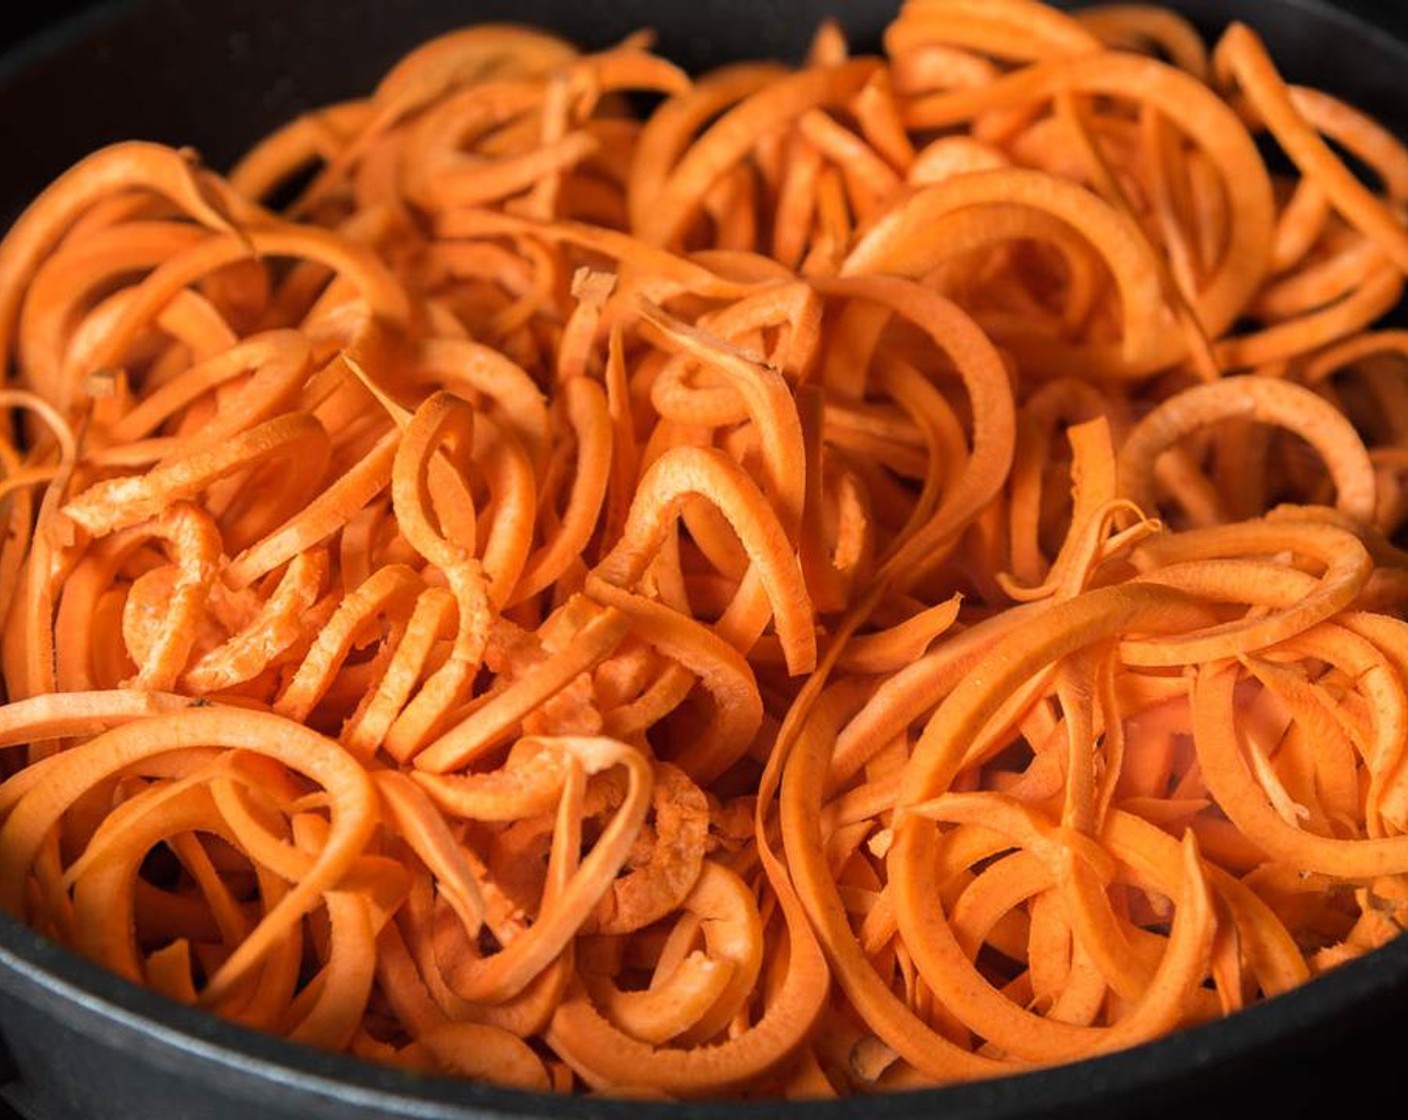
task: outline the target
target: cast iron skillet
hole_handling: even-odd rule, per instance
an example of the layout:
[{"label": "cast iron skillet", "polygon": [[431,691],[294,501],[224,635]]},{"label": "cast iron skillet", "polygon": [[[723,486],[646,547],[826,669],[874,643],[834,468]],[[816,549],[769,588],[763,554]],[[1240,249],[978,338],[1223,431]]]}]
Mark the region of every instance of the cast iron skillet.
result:
[{"label": "cast iron skillet", "polygon": [[[602,46],[643,25],[657,28],[664,53],[696,69],[743,57],[797,57],[820,16],[837,15],[862,45],[873,44],[895,5],[878,0],[523,0],[301,0],[236,0],[226,3],[137,0],[102,6],[0,60],[0,152],[0,219],[8,220],[55,174],[100,144],[132,136],[198,146],[213,167],[226,167],[251,141],[301,110],[366,91],[398,55],[436,32],[470,22],[510,19],[547,26],[587,46]],[[0,1082],[9,1101],[40,1120],[116,1117],[262,1118],[387,1117],[447,1120],[492,1117],[712,1120],[757,1120],[780,1113],[777,1103],[668,1105],[541,1097],[467,1083],[417,1077],[290,1045],[168,1002],[80,960],[0,915]],[[1408,995],[1408,937],[1294,992],[1220,1022],[1114,1056],[1006,1079],[922,1093],[786,1107],[788,1120],[941,1116],[953,1120],[1126,1113],[1161,1116],[1189,1094],[1256,1073],[1288,1078],[1337,1036],[1388,1023]],[[1408,136],[1408,47],[1366,24],[1310,0],[1178,0],[1177,5],[1212,33],[1237,17],[1256,24],[1289,74],[1347,97]]]}]

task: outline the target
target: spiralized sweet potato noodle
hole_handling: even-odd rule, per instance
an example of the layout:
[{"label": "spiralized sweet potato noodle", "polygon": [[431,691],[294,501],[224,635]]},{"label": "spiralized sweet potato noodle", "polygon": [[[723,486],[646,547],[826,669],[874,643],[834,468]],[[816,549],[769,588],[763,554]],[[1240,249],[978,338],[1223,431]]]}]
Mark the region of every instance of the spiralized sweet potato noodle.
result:
[{"label": "spiralized sweet potato noodle", "polygon": [[591,55],[543,32],[498,24],[450,32],[407,55],[369,94],[290,121],[221,178],[189,151],[122,142],[85,158],[33,202],[0,245],[0,400],[14,424],[0,444],[0,673],[0,906],[60,943],[163,996],[288,1039],[419,1072],[632,1099],[833,1097],[992,1077],[1134,1046],[1291,989],[1398,936],[1408,904],[1408,336],[1375,323],[1398,303],[1408,262],[1408,149],[1354,106],[1284,79],[1250,27],[1208,44],[1173,11],[1134,3],[1061,12],[1029,0],[908,0],[871,58],[826,23],[802,66],[745,62],[692,78],[653,52],[645,32]]}]

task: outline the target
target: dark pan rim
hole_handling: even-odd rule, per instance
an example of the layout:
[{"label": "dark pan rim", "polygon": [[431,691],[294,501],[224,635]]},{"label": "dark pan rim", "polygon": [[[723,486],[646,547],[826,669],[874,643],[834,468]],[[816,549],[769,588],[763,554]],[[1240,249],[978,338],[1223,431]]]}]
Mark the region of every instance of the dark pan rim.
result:
[{"label": "dark pan rim", "polygon": [[1147,1089],[1172,1086],[1198,1075],[1214,1077],[1240,1057],[1262,1054],[1342,1022],[1383,990],[1408,984],[1408,936],[1398,940],[1301,987],[1223,1019],[1107,1056],[992,1079],[938,1088],[817,1102],[745,1101],[650,1102],[536,1094],[443,1077],[422,1077],[346,1056],[303,1047],[167,1000],[79,957],[6,916],[0,915],[0,970],[12,973],[6,984],[22,1001],[44,1007],[55,1020],[81,1033],[100,1025],[105,1043],[177,1070],[197,1061],[215,1079],[281,1085],[332,1104],[377,1109],[389,1116],[441,1120],[466,1120],[470,1117],[561,1117],[565,1120],[640,1120],[643,1112],[683,1120],[762,1120],[784,1111],[792,1120],[853,1120],[927,1114],[951,1120],[987,1120],[1057,1112],[1091,1104],[1116,1105]]},{"label": "dark pan rim", "polygon": [[13,79],[27,69],[75,42],[96,36],[109,24],[130,10],[138,0],[98,0],[94,4],[64,17],[26,36],[0,53],[0,92]]},{"label": "dark pan rim", "polygon": [[[536,1094],[444,1077],[424,1077],[347,1056],[304,1047],[168,1000],[87,961],[0,912],[0,993],[43,1010],[56,1022],[81,1034],[97,1035],[103,1044],[175,1071],[200,1064],[201,1076],[213,1082],[287,1087],[316,1107],[354,1106],[396,1117],[450,1120],[496,1117],[560,1117],[564,1120],[639,1120],[644,1114],[687,1120],[762,1120],[782,1113],[791,1120],[851,1120],[932,1115],[951,1120],[994,1120],[1127,1103],[1139,1092],[1229,1072],[1239,1060],[1302,1043],[1315,1033],[1342,1023],[1387,990],[1408,986],[1408,935],[1301,986],[1231,1016],[1116,1053],[994,1079],[937,1088],[828,1101],[638,1101]],[[142,0],[103,0],[94,7],[60,21],[0,54],[0,96],[16,76],[73,43],[95,36]],[[1408,43],[1359,16],[1317,0],[1277,0],[1273,7],[1329,24],[1408,69]]]}]

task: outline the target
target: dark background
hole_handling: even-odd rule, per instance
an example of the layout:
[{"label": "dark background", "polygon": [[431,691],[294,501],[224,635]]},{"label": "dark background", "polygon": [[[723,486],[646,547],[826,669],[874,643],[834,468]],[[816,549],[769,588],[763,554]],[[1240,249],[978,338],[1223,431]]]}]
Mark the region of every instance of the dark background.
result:
[{"label": "dark background", "polygon": [[[1403,1113],[1408,1099],[1408,1007],[1395,1020],[1367,1022],[1312,1042],[1310,1050],[1288,1053],[1237,1080],[1203,1092],[1198,1099],[1180,1101],[1176,1110],[1180,1116],[1220,1116],[1251,1107],[1257,1112],[1253,1120],[1286,1120],[1291,1117],[1337,1118],[1357,1109],[1362,1117]],[[43,34],[60,20],[105,5],[86,0],[51,0],[47,3],[7,3],[0,7],[0,55],[34,34]],[[1408,0],[1339,0],[1338,6],[1366,18],[1400,37],[1408,40]],[[1149,1120],[1167,1115],[1170,1106],[1151,1100],[1138,1113]],[[3,174],[13,177],[23,164],[23,154],[9,149]],[[0,1099],[0,1120],[21,1120]],[[473,21],[474,0],[464,0],[464,22]],[[1408,76],[1403,74],[1403,99],[1408,107]],[[224,2],[220,0],[188,0],[192,5]],[[14,112],[17,106],[6,104],[4,113]],[[395,12],[395,4],[388,2],[387,13]],[[0,1085],[7,1071],[0,1067]]]},{"label": "dark background", "polygon": [[[69,14],[97,6],[92,0],[52,0],[46,3],[7,3],[0,17],[0,49],[6,49],[18,40],[50,25]],[[1337,6],[1365,17],[1393,31],[1402,38],[1408,38],[1408,4],[1401,0],[1335,0]],[[472,18],[473,7],[472,0],[466,0],[466,19]],[[218,2],[218,0],[193,0],[193,2]]]},{"label": "dark background", "polygon": [[[9,3],[0,8],[0,50],[7,49],[22,38],[52,25],[71,14],[102,5],[94,0],[50,0],[42,3]],[[1332,0],[1336,6],[1364,17],[1392,31],[1401,38],[1408,39],[1408,3],[1403,0]],[[466,20],[472,20],[474,6],[472,0],[466,0],[465,9]],[[192,0],[193,3],[214,2],[219,0]],[[387,6],[394,10],[393,0]]]}]

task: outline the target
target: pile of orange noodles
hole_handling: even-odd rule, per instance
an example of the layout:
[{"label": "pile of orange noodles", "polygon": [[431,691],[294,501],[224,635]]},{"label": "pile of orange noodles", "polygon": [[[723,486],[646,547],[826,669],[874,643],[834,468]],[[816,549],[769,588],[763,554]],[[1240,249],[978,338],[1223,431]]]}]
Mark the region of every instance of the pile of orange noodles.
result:
[{"label": "pile of orange noodles", "polygon": [[[534,1089],[647,1096],[831,1096],[989,1077],[1120,1049],[1280,994],[1397,936],[1408,906],[1408,554],[1395,545],[1408,521],[1408,333],[1372,328],[1400,299],[1408,263],[1408,149],[1334,95],[1284,83],[1252,30],[1231,27],[1212,51],[1171,11],[1127,4],[1064,14],[1026,0],[911,0],[886,32],[883,57],[853,57],[836,27],[821,27],[804,67],[743,63],[694,79],[650,52],[647,35],[590,56],[538,31],[487,25],[443,36],[404,58],[370,96],[306,115],[263,141],[223,180],[180,151],[129,142],[92,154],[41,195],[0,245],[0,339],[16,436],[0,445],[5,705],[0,710],[0,907],[122,976],[241,1024],[380,1062]],[[661,96],[646,121],[629,112],[637,93]],[[1268,171],[1269,148],[1298,174]]]}]

